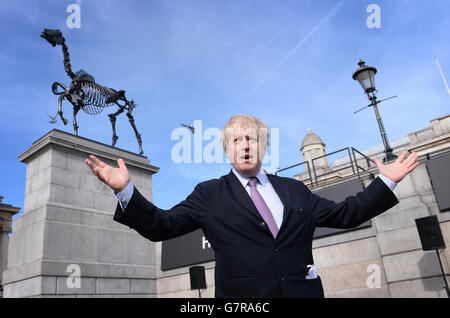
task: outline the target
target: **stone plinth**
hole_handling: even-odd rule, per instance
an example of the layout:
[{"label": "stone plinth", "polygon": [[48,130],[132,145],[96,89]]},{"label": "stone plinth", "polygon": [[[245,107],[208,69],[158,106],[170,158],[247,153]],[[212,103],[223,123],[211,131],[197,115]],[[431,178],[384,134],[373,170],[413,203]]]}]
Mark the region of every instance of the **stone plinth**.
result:
[{"label": "stone plinth", "polygon": [[119,296],[152,297],[156,295],[155,245],[128,227],[115,222],[112,218],[117,202],[112,190],[97,179],[92,173],[84,161],[91,153],[106,163],[117,167],[117,159],[121,158],[125,161],[133,181],[146,198],[152,199],[152,175],[160,169],[151,165],[148,158],[58,130],[53,130],[33,143],[28,150],[19,156],[19,160],[27,164],[25,197],[23,214],[15,220],[14,231],[10,238],[7,269],[3,275],[4,297],[58,297],[62,296],[77,297],[104,297]]}]

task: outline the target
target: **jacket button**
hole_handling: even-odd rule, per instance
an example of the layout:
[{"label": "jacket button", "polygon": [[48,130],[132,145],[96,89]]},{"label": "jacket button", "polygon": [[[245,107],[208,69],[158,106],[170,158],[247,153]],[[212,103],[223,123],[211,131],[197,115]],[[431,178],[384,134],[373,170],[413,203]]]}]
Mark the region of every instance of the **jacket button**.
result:
[{"label": "jacket button", "polygon": [[274,248],[274,252],[278,252],[278,248]]},{"label": "jacket button", "polygon": [[259,225],[261,228],[265,228],[266,227],[266,223],[264,222],[260,222]]},{"label": "jacket button", "polygon": [[282,276],[281,275],[280,280],[284,281],[286,279],[284,278],[286,277]]},{"label": "jacket button", "polygon": [[305,209],[301,208],[300,207],[299,212],[303,212],[303,210]]}]

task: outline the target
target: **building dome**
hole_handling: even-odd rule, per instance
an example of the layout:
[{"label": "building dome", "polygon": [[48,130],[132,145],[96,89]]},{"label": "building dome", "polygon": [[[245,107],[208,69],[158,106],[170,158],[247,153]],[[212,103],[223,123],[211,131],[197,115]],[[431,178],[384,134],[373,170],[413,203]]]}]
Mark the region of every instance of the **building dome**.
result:
[{"label": "building dome", "polygon": [[307,131],[307,133],[302,142],[301,149],[300,148],[301,152],[305,147],[312,145],[321,145],[325,146],[325,145],[321,138],[312,132],[310,128],[308,128]]}]

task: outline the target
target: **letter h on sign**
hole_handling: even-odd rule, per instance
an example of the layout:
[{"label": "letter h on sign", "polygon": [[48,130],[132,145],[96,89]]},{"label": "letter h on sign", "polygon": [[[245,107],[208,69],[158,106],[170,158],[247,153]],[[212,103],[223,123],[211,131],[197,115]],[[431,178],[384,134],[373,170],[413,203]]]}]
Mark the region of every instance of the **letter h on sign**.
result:
[{"label": "letter h on sign", "polygon": [[202,249],[211,248],[211,246],[207,239],[206,240],[205,236],[202,236]]}]

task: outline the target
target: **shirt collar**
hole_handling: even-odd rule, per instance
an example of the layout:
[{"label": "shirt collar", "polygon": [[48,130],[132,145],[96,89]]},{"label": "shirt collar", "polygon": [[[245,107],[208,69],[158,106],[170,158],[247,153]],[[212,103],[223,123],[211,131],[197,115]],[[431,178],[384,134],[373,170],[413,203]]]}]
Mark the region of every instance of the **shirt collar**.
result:
[{"label": "shirt collar", "polygon": [[[233,167],[232,170],[239,180],[244,187],[244,188],[248,185],[248,181],[251,179],[248,177],[244,176],[241,174]],[[269,182],[268,178],[266,174],[262,172],[262,169],[261,169],[256,176],[259,181],[263,187]]]}]

